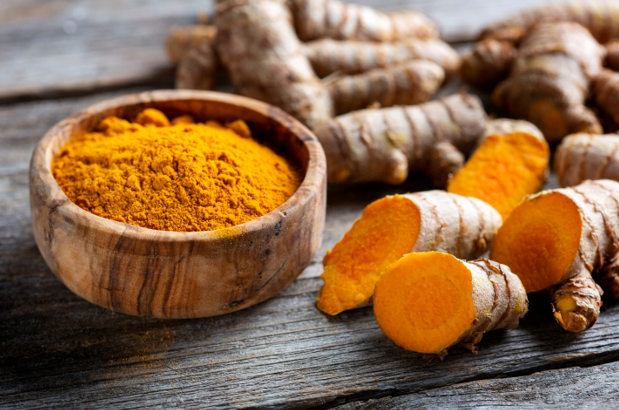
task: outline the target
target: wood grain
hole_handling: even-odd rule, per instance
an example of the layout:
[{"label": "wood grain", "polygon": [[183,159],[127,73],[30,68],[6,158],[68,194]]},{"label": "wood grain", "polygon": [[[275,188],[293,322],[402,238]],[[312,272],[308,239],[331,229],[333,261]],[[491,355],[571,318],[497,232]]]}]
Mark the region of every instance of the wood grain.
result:
[{"label": "wood grain", "polygon": [[[30,200],[35,240],[50,269],[69,289],[93,303],[120,312],[141,316],[165,318],[185,318],[211,316],[232,312],[266,300],[290,284],[307,265],[319,246],[325,217],[326,161],[320,144],[310,131],[280,109],[236,95],[201,91],[175,90],[149,92],[124,96],[92,106],[62,121],[48,132],[34,150],[30,170]],[[235,231],[183,232],[166,232],[142,228],[99,217],[78,207],[62,191],[51,174],[51,161],[73,134],[90,131],[104,118],[111,116],[132,119],[144,109],[154,107],[173,117],[187,113],[199,121],[214,120],[225,122],[244,119],[257,137],[271,143],[302,169],[304,177],[300,187],[284,204],[266,215],[238,226]]]},{"label": "wood grain", "polygon": [[[26,98],[36,98],[90,92],[97,90],[145,84],[156,84],[158,88],[173,86],[174,70],[164,50],[164,40],[172,26],[197,23],[197,13],[213,12],[213,1],[197,0],[184,0],[169,2],[154,0],[89,0],[58,0],[41,2],[36,0],[5,0],[0,3],[0,74],[0,101],[13,101]],[[509,0],[495,0],[490,4],[484,0],[469,0],[463,3],[450,0],[359,0],[353,2],[373,6],[382,10],[417,9],[426,13],[438,23],[444,38],[450,41],[464,41],[473,39],[482,28],[491,22],[527,8],[554,0],[523,0],[516,2]]]},{"label": "wood grain", "polygon": [[486,408],[493,409],[508,407],[517,407],[521,409],[574,408],[617,408],[619,404],[619,363],[613,363],[585,368],[572,368],[536,373],[529,376],[470,382],[447,387],[423,391],[418,394],[353,403],[336,407],[340,410],[395,410],[416,408],[445,410],[452,409]]}]

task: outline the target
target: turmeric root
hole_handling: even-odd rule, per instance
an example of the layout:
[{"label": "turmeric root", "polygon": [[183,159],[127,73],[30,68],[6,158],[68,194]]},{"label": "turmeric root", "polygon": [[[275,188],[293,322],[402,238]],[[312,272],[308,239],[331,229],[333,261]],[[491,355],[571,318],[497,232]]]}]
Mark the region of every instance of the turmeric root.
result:
[{"label": "turmeric root", "polygon": [[321,125],[314,130],[324,148],[327,158],[328,181],[332,183],[349,183],[374,181],[396,184],[402,183],[411,171],[423,171],[430,174],[436,185],[445,187],[449,175],[463,165],[464,155],[468,155],[477,144],[477,140],[483,133],[486,120],[486,114],[478,98],[464,94],[458,94],[443,99],[414,106],[361,110],[337,117]]},{"label": "turmeric root", "polygon": [[218,67],[219,66],[214,47],[214,42],[217,31],[214,26],[197,25],[187,27],[177,28],[171,31],[166,44],[169,56],[173,62],[178,64],[176,75],[176,88],[183,89],[194,89],[209,90],[213,88]]},{"label": "turmeric root", "polygon": [[541,22],[555,22],[562,21],[578,23],[588,29],[599,42],[604,43],[619,36],[619,3],[611,1],[577,1],[573,2],[551,4],[529,10],[493,24],[484,30],[481,38],[504,38],[511,37],[517,39],[517,35],[506,36],[506,33],[527,33],[534,24]]},{"label": "turmeric root", "polygon": [[389,107],[395,105],[409,105],[422,103],[428,101],[431,97],[441,86],[445,78],[444,70],[438,65],[430,61],[420,60],[411,60],[404,63],[386,68],[377,68],[355,76],[345,76],[330,83],[328,87],[337,115],[365,108],[374,103],[378,103],[383,107]]},{"label": "turmeric root", "polygon": [[337,41],[329,39],[323,39],[304,44],[304,53],[309,59],[316,73],[321,77],[325,77],[336,72],[349,73],[355,74],[376,68],[388,67],[411,60],[419,59],[431,61],[441,66],[449,77],[456,72],[460,64],[460,58],[457,52],[450,46],[439,39],[432,38],[424,39],[416,39],[412,38],[396,43],[349,41]]},{"label": "turmeric root", "polygon": [[308,59],[302,52],[301,44],[294,30],[289,10],[283,2],[276,0],[219,0],[217,4],[216,24],[218,32],[216,41],[217,51],[223,64],[227,69],[233,83],[240,94],[258,99],[280,107],[307,125],[311,128],[333,116],[332,102],[329,94],[312,69]]},{"label": "turmeric root", "polygon": [[372,297],[376,282],[384,269],[407,253],[430,251],[434,250],[451,253],[461,258],[476,258],[485,252],[502,221],[500,215],[489,205],[479,200],[439,191],[431,191],[412,194],[389,196],[378,200],[367,206],[362,215],[344,236],[323,258],[324,271],[322,275],[324,283],[317,300],[317,307],[327,314],[334,315],[346,310],[367,305]]},{"label": "turmeric root", "polygon": [[493,206],[501,215],[504,220],[525,196],[538,192],[542,187],[545,181],[550,153],[547,143],[530,134],[522,132],[517,132],[504,135],[490,135],[473,154],[466,164],[458,171],[450,181],[447,190],[452,193],[478,198]]},{"label": "turmeric root", "polygon": [[615,123],[619,123],[619,73],[617,72],[605,69],[598,73],[593,82],[595,98],[598,107],[602,109],[606,114],[610,116]]},{"label": "turmeric root", "polygon": [[188,53],[191,49],[199,45],[206,44],[210,44],[212,48],[217,32],[214,26],[198,24],[200,25],[196,25],[179,27],[174,27],[170,32],[166,40],[166,48],[168,55],[173,63],[178,64]]},{"label": "turmeric root", "polygon": [[[575,187],[544,191],[527,199],[514,209],[497,233],[491,254],[491,258],[510,267],[520,278],[527,292],[549,290],[552,295],[552,304],[555,318],[567,331],[580,332],[589,328],[596,322],[601,304],[602,291],[593,280],[592,275],[613,266],[619,247],[619,183],[608,180],[586,181]],[[607,274],[614,275],[612,268]]]},{"label": "turmeric root", "polygon": [[596,117],[584,104],[591,79],[600,71],[604,50],[589,33],[586,29],[576,23],[564,22],[541,23],[533,27],[528,35],[524,38],[512,67],[510,77],[499,85],[494,91],[493,98],[497,105],[507,110],[511,116],[527,119],[539,127],[549,142],[556,142],[568,134],[578,132],[602,133],[602,128]]},{"label": "turmeric root", "polygon": [[619,71],[619,39],[614,39],[616,40],[612,40],[605,44],[606,52],[606,66],[615,71]]},{"label": "turmeric root", "polygon": [[396,344],[408,350],[445,357],[448,347],[460,344],[476,353],[477,345],[485,332],[497,329],[512,329],[518,326],[520,319],[528,312],[528,300],[525,290],[517,276],[513,274],[507,266],[485,259],[469,262],[462,261],[449,254],[436,252],[409,254],[389,266],[377,282],[374,299],[374,311],[376,320],[383,332]]},{"label": "turmeric root", "polygon": [[463,80],[481,89],[491,89],[507,77],[512,63],[515,58],[517,53],[513,44],[509,42],[499,41],[492,38],[488,38],[476,43],[471,51],[463,57],[460,70],[460,74]]},{"label": "turmeric root", "polygon": [[381,41],[394,42],[403,39],[413,37],[425,38],[430,37],[438,37],[438,31],[434,23],[421,13],[413,11],[400,11],[388,13],[381,12],[366,6],[350,4],[337,0],[288,0],[295,19],[295,24],[299,38],[303,41],[309,41],[324,38],[343,40]]},{"label": "turmeric root", "polygon": [[577,185],[586,180],[607,179],[619,181],[619,135],[612,134],[608,135],[575,134],[566,137],[558,147],[556,152],[554,165],[560,184],[565,187]]}]

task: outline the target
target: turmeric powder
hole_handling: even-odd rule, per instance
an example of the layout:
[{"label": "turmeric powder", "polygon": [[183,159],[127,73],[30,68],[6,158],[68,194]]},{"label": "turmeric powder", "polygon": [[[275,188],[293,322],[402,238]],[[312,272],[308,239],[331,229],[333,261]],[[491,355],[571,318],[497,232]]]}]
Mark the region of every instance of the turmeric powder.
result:
[{"label": "turmeric powder", "polygon": [[216,122],[196,123],[184,116],[179,120],[170,122],[162,112],[154,109],[146,109],[136,117],[135,123],[115,117],[103,119],[94,132],[75,134],[56,156],[52,164],[53,175],[65,194],[80,207],[102,217],[146,228],[171,231],[206,231],[229,227],[244,223],[268,213],[286,201],[300,185],[301,175],[295,167],[270,149],[253,140],[246,124],[239,120],[224,126]]}]

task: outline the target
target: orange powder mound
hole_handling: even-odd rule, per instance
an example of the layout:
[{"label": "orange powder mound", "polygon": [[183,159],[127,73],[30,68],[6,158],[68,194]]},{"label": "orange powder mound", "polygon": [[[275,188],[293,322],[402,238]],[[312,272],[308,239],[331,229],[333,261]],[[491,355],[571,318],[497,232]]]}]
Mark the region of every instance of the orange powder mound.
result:
[{"label": "orange powder mound", "polygon": [[137,124],[115,117],[109,117],[101,121],[96,131],[73,136],[52,161],[52,173],[65,194],[80,207],[102,217],[146,228],[170,231],[206,231],[230,227],[250,221],[273,210],[285,202],[299,187],[302,177],[296,168],[270,149],[249,137],[247,125],[238,121],[227,127],[215,122],[195,123],[185,117],[171,124],[162,112],[148,108],[136,118]]}]

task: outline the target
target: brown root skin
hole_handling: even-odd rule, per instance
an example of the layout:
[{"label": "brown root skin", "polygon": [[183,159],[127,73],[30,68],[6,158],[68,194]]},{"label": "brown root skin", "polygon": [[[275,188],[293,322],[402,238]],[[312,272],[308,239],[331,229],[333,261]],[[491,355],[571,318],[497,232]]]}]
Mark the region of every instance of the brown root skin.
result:
[{"label": "brown root skin", "polygon": [[218,67],[218,62],[214,50],[207,43],[203,46],[192,48],[180,61],[177,68],[176,77],[176,88],[181,89],[186,89],[209,90],[213,89]]},{"label": "brown root skin", "polygon": [[604,292],[613,302],[619,300],[619,254],[616,254],[609,264],[602,269],[597,279],[597,281]]},{"label": "brown root skin", "polygon": [[432,178],[453,172],[453,160],[443,161],[448,171],[442,170],[440,158],[432,155],[436,145],[443,142],[450,144],[463,154],[468,155],[475,147],[484,130],[486,115],[478,98],[470,95],[458,94],[415,106],[362,110],[337,117],[323,124],[314,130],[322,144],[327,157],[328,179],[330,183],[340,183],[379,182],[395,184],[402,183],[411,171],[425,171]]},{"label": "brown root skin", "polygon": [[421,13],[413,11],[400,11],[384,13],[366,6],[351,4],[337,0],[287,0],[294,16],[296,29],[299,37],[302,41],[310,41],[323,38],[329,38],[339,40],[356,40],[367,41],[392,42],[413,37],[424,38],[438,38],[438,30],[435,24],[427,17]]},{"label": "brown root skin", "polygon": [[611,117],[615,123],[619,123],[619,73],[611,70],[605,69],[600,72],[593,80],[593,86],[595,97],[595,101],[598,107]]},{"label": "brown root skin", "polygon": [[428,101],[444,82],[445,76],[444,70],[438,65],[430,61],[420,60],[413,60],[386,68],[378,68],[353,76],[345,76],[330,83],[327,87],[332,98],[337,115],[365,108],[374,103],[378,103],[382,107],[388,107],[396,105],[410,105],[422,103]]},{"label": "brown root skin", "polygon": [[176,88],[183,89],[191,89],[208,90],[213,89],[219,63],[214,47],[214,43],[217,31],[215,26],[199,25],[177,28],[171,30],[166,43],[166,48],[170,57],[173,62],[178,64],[176,75]]},{"label": "brown root skin", "polygon": [[307,58],[302,52],[302,46],[293,28],[289,8],[280,0],[222,0],[217,2],[217,13],[216,24],[218,32],[216,43],[219,56],[237,90],[240,94],[267,102],[283,109],[311,128],[333,117],[332,101],[329,94],[314,72]]},{"label": "brown root skin", "polygon": [[619,181],[619,135],[613,134],[602,135],[590,134],[574,134],[566,137],[558,147],[555,156],[554,167],[561,185],[565,187],[577,185],[587,180],[608,179]]},{"label": "brown root skin", "polygon": [[462,64],[460,68],[460,75],[464,81],[477,87],[484,90],[490,90],[507,77],[512,63],[515,58],[517,53],[516,49],[512,43],[489,38],[476,43],[471,51],[463,57]]},{"label": "brown root skin", "polygon": [[591,273],[585,269],[567,280],[552,292],[552,307],[555,318],[560,325],[566,330],[573,332],[581,332],[589,329],[595,324],[599,315],[602,303],[601,298],[603,291],[595,282],[591,276]]},{"label": "brown root skin", "polygon": [[619,71],[619,39],[614,39],[605,44],[606,52],[606,66],[612,70]]},{"label": "brown root skin", "polygon": [[524,287],[508,267],[485,259],[466,263],[444,252],[410,253],[389,266],[377,282],[374,303],[374,313],[381,330],[394,342],[405,349],[427,354],[435,354],[442,360],[450,346],[459,344],[475,353],[484,333],[496,329],[510,329],[515,327],[528,310],[528,301]]},{"label": "brown root skin", "polygon": [[325,280],[316,303],[320,310],[331,315],[368,304],[380,275],[389,264],[396,261],[404,254],[412,252],[422,252],[435,250],[452,253],[461,258],[474,258],[483,254],[491,244],[494,233],[502,222],[499,214],[489,205],[479,200],[439,191],[430,191],[418,193],[385,197],[368,205],[361,216],[344,236],[326,255],[323,261],[324,271],[321,277]]},{"label": "brown root skin", "polygon": [[550,151],[547,143],[530,134],[521,132],[517,132],[505,135],[490,135],[473,154],[466,164],[455,175],[450,181],[447,190],[452,193],[479,198],[493,206],[505,219],[518,204],[528,195],[534,194],[540,190],[546,178]]},{"label": "brown root skin", "polygon": [[337,72],[348,74],[356,74],[377,68],[389,67],[412,60],[426,60],[434,62],[443,68],[448,76],[454,74],[460,66],[460,58],[457,52],[448,44],[438,39],[431,38],[427,39],[417,39],[413,38],[397,43],[350,41],[338,41],[330,39],[323,39],[304,44],[304,53],[309,59],[316,73],[321,77],[325,77]]},{"label": "brown root skin", "polygon": [[599,314],[602,291],[591,278],[602,270],[602,276],[611,275],[609,279],[612,283],[619,244],[619,183],[608,180],[586,181],[576,187],[545,191],[526,200],[513,211],[496,235],[492,258],[502,263],[509,264],[529,291],[552,289],[552,301],[556,319],[567,331],[579,332],[588,329],[595,323]]},{"label": "brown root skin", "polygon": [[575,23],[557,22],[555,23],[541,23],[534,26],[524,39],[512,67],[509,78],[501,83],[493,92],[493,99],[498,106],[506,110],[511,116],[528,120],[537,125],[550,143],[560,141],[565,135],[576,132],[601,132],[602,128],[594,113],[584,106],[591,79],[600,72],[604,50],[589,33],[586,29]]},{"label": "brown root skin", "polygon": [[193,25],[195,26],[174,27],[170,32],[166,41],[166,49],[170,58],[174,64],[178,64],[188,53],[193,47],[208,45],[211,49],[214,48],[214,43],[217,32],[215,26],[203,25]]},{"label": "brown root skin", "polygon": [[544,21],[563,21],[579,23],[588,29],[599,42],[604,43],[611,39],[619,37],[619,27],[616,23],[619,19],[619,4],[613,1],[571,1],[546,5],[529,10],[493,24],[486,28],[482,34],[482,38],[507,38],[506,33],[512,32],[512,38],[516,38],[519,31],[525,33],[529,31],[534,24]]},{"label": "brown root skin", "polygon": [[449,142],[438,142],[430,152],[430,166],[428,174],[431,179],[434,186],[437,187],[445,187],[453,176],[464,166],[465,160],[464,154]]}]

